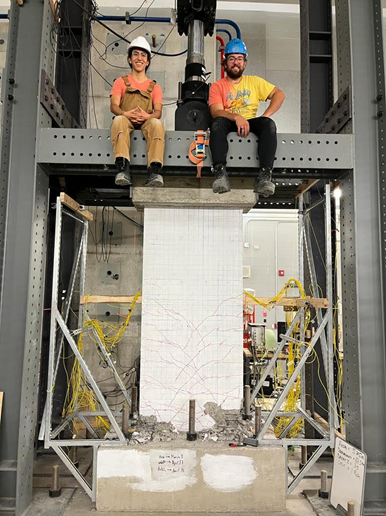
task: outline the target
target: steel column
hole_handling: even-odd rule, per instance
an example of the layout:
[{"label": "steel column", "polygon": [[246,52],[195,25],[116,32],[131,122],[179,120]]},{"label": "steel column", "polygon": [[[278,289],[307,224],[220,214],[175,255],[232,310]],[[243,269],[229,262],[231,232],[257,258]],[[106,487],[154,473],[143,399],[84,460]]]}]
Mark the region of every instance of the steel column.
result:
[{"label": "steel column", "polygon": [[[13,471],[3,467],[0,473],[0,497],[15,499],[15,514],[22,514],[28,507],[32,498],[32,473],[37,412],[37,405],[44,277],[48,179],[35,164],[36,146],[36,131],[39,112],[38,105],[42,39],[47,17],[46,6],[40,0],[31,0],[21,8],[16,1],[11,3],[8,53],[5,74],[5,100],[2,134],[2,190],[0,234],[1,243],[2,277],[0,311],[0,339],[3,359],[0,363],[0,391],[5,391],[2,422],[0,430],[0,463],[10,459],[16,466]],[[14,90],[10,91],[11,84]]]},{"label": "steel column", "polygon": [[301,65],[302,73],[301,77],[302,105],[301,128],[302,132],[315,132],[323,120],[333,103],[332,70],[332,34],[331,11],[331,0],[300,0],[301,32]]},{"label": "steel column", "polygon": [[[368,461],[365,494],[365,515],[377,507],[377,514],[383,514],[386,509],[386,444],[384,432],[386,422],[385,361],[385,345],[384,278],[382,264],[385,254],[384,236],[382,228],[384,214],[383,181],[385,172],[383,156],[383,116],[380,116],[377,96],[384,93],[385,82],[382,37],[382,17],[381,0],[366,2],[359,0],[341,1],[337,15],[337,34],[340,39],[350,26],[351,60],[347,59],[348,47],[338,48],[340,58],[352,63],[338,86],[345,88],[352,79],[353,101],[353,124],[356,155],[354,170],[343,182],[342,205],[342,251],[343,285],[344,349],[344,382],[343,397],[344,401],[347,439],[367,453]],[[377,160],[378,152],[383,159]]]}]

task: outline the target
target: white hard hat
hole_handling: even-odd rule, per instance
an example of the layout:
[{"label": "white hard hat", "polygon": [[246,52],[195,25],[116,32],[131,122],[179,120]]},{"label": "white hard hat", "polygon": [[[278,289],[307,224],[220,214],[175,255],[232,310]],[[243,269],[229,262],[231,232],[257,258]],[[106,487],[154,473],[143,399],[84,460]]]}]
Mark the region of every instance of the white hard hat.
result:
[{"label": "white hard hat", "polygon": [[137,48],[145,50],[148,54],[148,56],[150,61],[151,53],[151,49],[150,45],[146,39],[142,36],[140,36],[136,38],[129,44],[128,51],[129,57],[131,53],[130,50],[134,48]]}]

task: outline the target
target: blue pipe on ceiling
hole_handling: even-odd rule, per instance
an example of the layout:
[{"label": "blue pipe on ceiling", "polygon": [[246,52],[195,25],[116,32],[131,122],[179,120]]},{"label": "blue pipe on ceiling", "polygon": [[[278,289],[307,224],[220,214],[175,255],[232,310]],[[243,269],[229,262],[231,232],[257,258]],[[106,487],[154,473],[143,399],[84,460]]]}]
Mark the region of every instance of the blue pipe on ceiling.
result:
[{"label": "blue pipe on ceiling", "polygon": [[[131,17],[130,20],[132,22],[143,22],[166,23],[170,23],[172,19],[164,17]],[[237,38],[241,39],[241,33],[240,29],[236,23],[231,20],[225,19],[216,19],[215,22],[217,24],[226,25],[230,25],[235,29]],[[102,21],[126,21],[126,18],[123,16],[115,16],[97,16],[96,19]],[[231,33],[225,29],[218,29],[218,32],[224,32],[228,35],[229,39],[232,39]],[[0,14],[0,19],[8,19],[8,14]]]},{"label": "blue pipe on ceiling", "polygon": [[216,19],[215,22],[217,24],[224,24],[232,26],[235,29],[237,38],[242,39],[241,36],[241,32],[239,27],[236,23],[231,20],[227,19]]},{"label": "blue pipe on ceiling", "polygon": [[228,35],[229,39],[229,42],[232,38],[232,34],[231,36],[230,30],[229,32],[227,29],[216,29],[216,33],[226,33]]}]

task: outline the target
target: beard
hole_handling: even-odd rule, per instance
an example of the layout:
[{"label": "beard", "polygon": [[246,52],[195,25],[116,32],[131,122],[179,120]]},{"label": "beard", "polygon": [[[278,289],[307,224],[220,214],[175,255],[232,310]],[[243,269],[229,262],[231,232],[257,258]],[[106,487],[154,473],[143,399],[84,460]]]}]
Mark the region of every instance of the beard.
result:
[{"label": "beard", "polygon": [[244,69],[245,68],[241,68],[235,67],[231,68],[225,67],[226,72],[229,78],[230,77],[232,79],[237,79],[241,77],[243,73]]}]

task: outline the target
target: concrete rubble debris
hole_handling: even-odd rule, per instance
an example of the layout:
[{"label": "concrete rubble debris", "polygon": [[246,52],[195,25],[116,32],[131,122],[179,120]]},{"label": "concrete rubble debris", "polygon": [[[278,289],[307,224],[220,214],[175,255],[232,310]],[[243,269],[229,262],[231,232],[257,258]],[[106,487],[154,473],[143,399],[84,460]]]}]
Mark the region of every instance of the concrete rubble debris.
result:
[{"label": "concrete rubble debris", "polygon": [[[236,442],[241,443],[245,437],[253,437],[254,428],[252,421],[243,421],[240,410],[224,410],[216,404],[212,402],[207,402],[204,407],[206,414],[210,416],[214,421],[214,425],[210,428],[198,432],[198,437],[197,441],[205,441],[209,443],[226,442]],[[131,434],[130,445],[140,445],[157,442],[166,442],[178,440],[186,441],[186,432],[179,432],[171,423],[161,422],[157,422],[156,416],[139,417]]]}]

